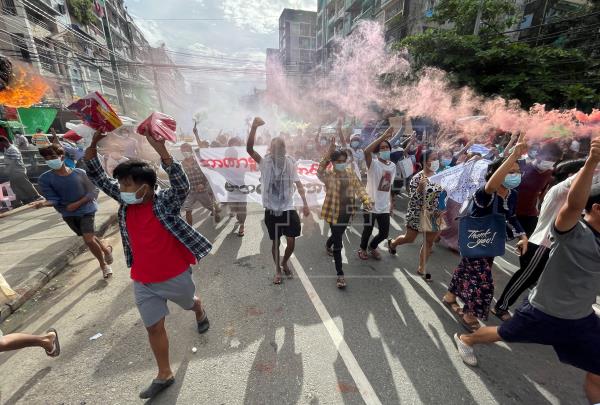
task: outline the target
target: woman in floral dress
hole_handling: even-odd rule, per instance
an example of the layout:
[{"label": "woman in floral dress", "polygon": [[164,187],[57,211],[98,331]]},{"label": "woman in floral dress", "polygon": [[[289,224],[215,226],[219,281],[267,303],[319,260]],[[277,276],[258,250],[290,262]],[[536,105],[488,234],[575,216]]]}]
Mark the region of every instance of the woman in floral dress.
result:
[{"label": "woman in floral dress", "polygon": [[424,169],[413,177],[410,182],[409,189],[409,201],[406,222],[407,229],[405,234],[394,239],[388,239],[388,250],[390,254],[395,255],[397,246],[414,242],[419,233],[425,233],[424,241],[421,246],[418,273],[428,282],[432,281],[431,274],[426,272],[425,266],[434,242],[439,236],[441,229],[433,231],[430,229],[423,229],[423,222],[422,214],[426,213],[435,223],[435,219],[441,219],[443,212],[443,204],[440,205],[440,196],[443,196],[444,191],[442,187],[429,181],[429,177],[435,175],[438,170],[440,165],[438,153],[430,150],[423,154]]}]

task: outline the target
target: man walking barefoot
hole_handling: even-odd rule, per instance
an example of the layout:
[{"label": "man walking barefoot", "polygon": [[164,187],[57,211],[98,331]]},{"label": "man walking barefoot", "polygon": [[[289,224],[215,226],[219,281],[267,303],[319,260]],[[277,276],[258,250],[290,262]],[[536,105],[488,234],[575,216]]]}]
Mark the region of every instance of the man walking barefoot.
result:
[{"label": "man walking barefoot", "polygon": [[[286,146],[283,138],[275,137],[271,142],[270,153],[263,158],[254,149],[257,128],[265,124],[263,120],[257,117],[253,122],[247,143],[247,152],[259,165],[261,172],[262,195],[263,205],[265,209],[265,221],[272,243],[272,253],[276,269],[276,273],[273,280],[273,284],[281,284],[282,271],[291,279],[292,273],[288,266],[288,261],[295,249],[295,238],[300,236],[301,230],[300,219],[294,205],[294,183],[303,201],[303,212],[304,216],[310,215],[304,188],[299,178],[297,163],[291,157],[286,154]],[[280,264],[280,236],[286,236],[287,245],[283,259]]]},{"label": "man walking barefoot", "polygon": [[212,247],[208,240],[186,223],[180,215],[181,207],[187,196],[190,186],[181,164],[173,160],[163,141],[157,141],[147,133],[148,142],[160,156],[163,168],[169,176],[170,188],[154,193],[157,177],[153,168],[146,162],[130,160],[117,166],[113,172],[115,179],[109,178],[104,171],[97,156],[97,145],[104,135],[96,132],[85,156],[88,174],[93,183],[111,197],[120,203],[119,214],[119,223],[127,264],[131,268],[136,304],[148,333],[149,341],[158,366],[158,374],[149,387],[139,394],[142,399],[152,398],[175,382],[169,359],[169,343],[165,326],[165,318],[169,313],[166,301],[172,301],[184,309],[195,312],[198,333],[205,333],[209,328],[208,318],[195,291],[191,266],[208,254]]}]

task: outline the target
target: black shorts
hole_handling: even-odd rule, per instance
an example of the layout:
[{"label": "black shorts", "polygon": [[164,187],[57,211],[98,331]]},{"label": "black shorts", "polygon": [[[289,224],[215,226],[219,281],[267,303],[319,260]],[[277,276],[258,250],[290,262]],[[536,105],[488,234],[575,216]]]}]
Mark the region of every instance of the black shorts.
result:
[{"label": "black shorts", "polygon": [[533,307],[526,299],[523,305],[515,311],[513,318],[501,324],[497,332],[504,342],[525,343],[534,343],[553,346],[560,361],[596,375],[600,375],[600,318],[594,312],[587,317],[575,320],[562,319],[551,316]]},{"label": "black shorts", "polygon": [[270,240],[278,239],[282,236],[291,237],[298,237],[301,233],[301,225],[300,218],[296,210],[284,211],[281,216],[277,216],[273,215],[271,210],[265,210],[265,223],[269,234]]},{"label": "black shorts", "polygon": [[63,217],[63,219],[67,224],[78,236],[82,236],[84,234],[93,234],[95,231],[94,218],[95,220],[95,214],[88,214],[81,216],[71,216]]}]

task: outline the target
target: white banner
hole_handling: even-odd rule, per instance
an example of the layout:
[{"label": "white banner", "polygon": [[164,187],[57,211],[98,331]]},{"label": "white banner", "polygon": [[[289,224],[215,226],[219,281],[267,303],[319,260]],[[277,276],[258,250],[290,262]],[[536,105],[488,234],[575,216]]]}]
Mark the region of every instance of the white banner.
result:
[{"label": "white banner", "polygon": [[[210,184],[216,199],[220,202],[251,202],[262,204],[260,173],[258,165],[247,153],[245,147],[223,147],[221,148],[204,148],[200,149],[199,163]],[[309,207],[321,207],[325,197],[325,189],[323,183],[316,177],[318,162],[304,160],[298,162],[298,173],[301,181],[304,186]],[[259,146],[254,148],[261,156],[265,156],[267,152],[267,146]],[[295,192],[295,206],[303,206],[301,197]]]}]

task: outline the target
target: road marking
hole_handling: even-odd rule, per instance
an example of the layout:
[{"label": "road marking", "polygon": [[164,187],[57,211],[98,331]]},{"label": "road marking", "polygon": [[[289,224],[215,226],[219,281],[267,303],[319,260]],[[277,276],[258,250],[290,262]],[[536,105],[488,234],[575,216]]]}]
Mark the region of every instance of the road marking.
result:
[{"label": "road marking", "polygon": [[344,362],[354,381],[364,401],[368,405],[373,405],[382,404],[365,374],[349,347],[345,341],[343,336],[324,305],[304,270],[295,256],[293,254],[290,259],[295,270],[311,302],[315,308],[323,324],[326,328],[339,354]]}]

